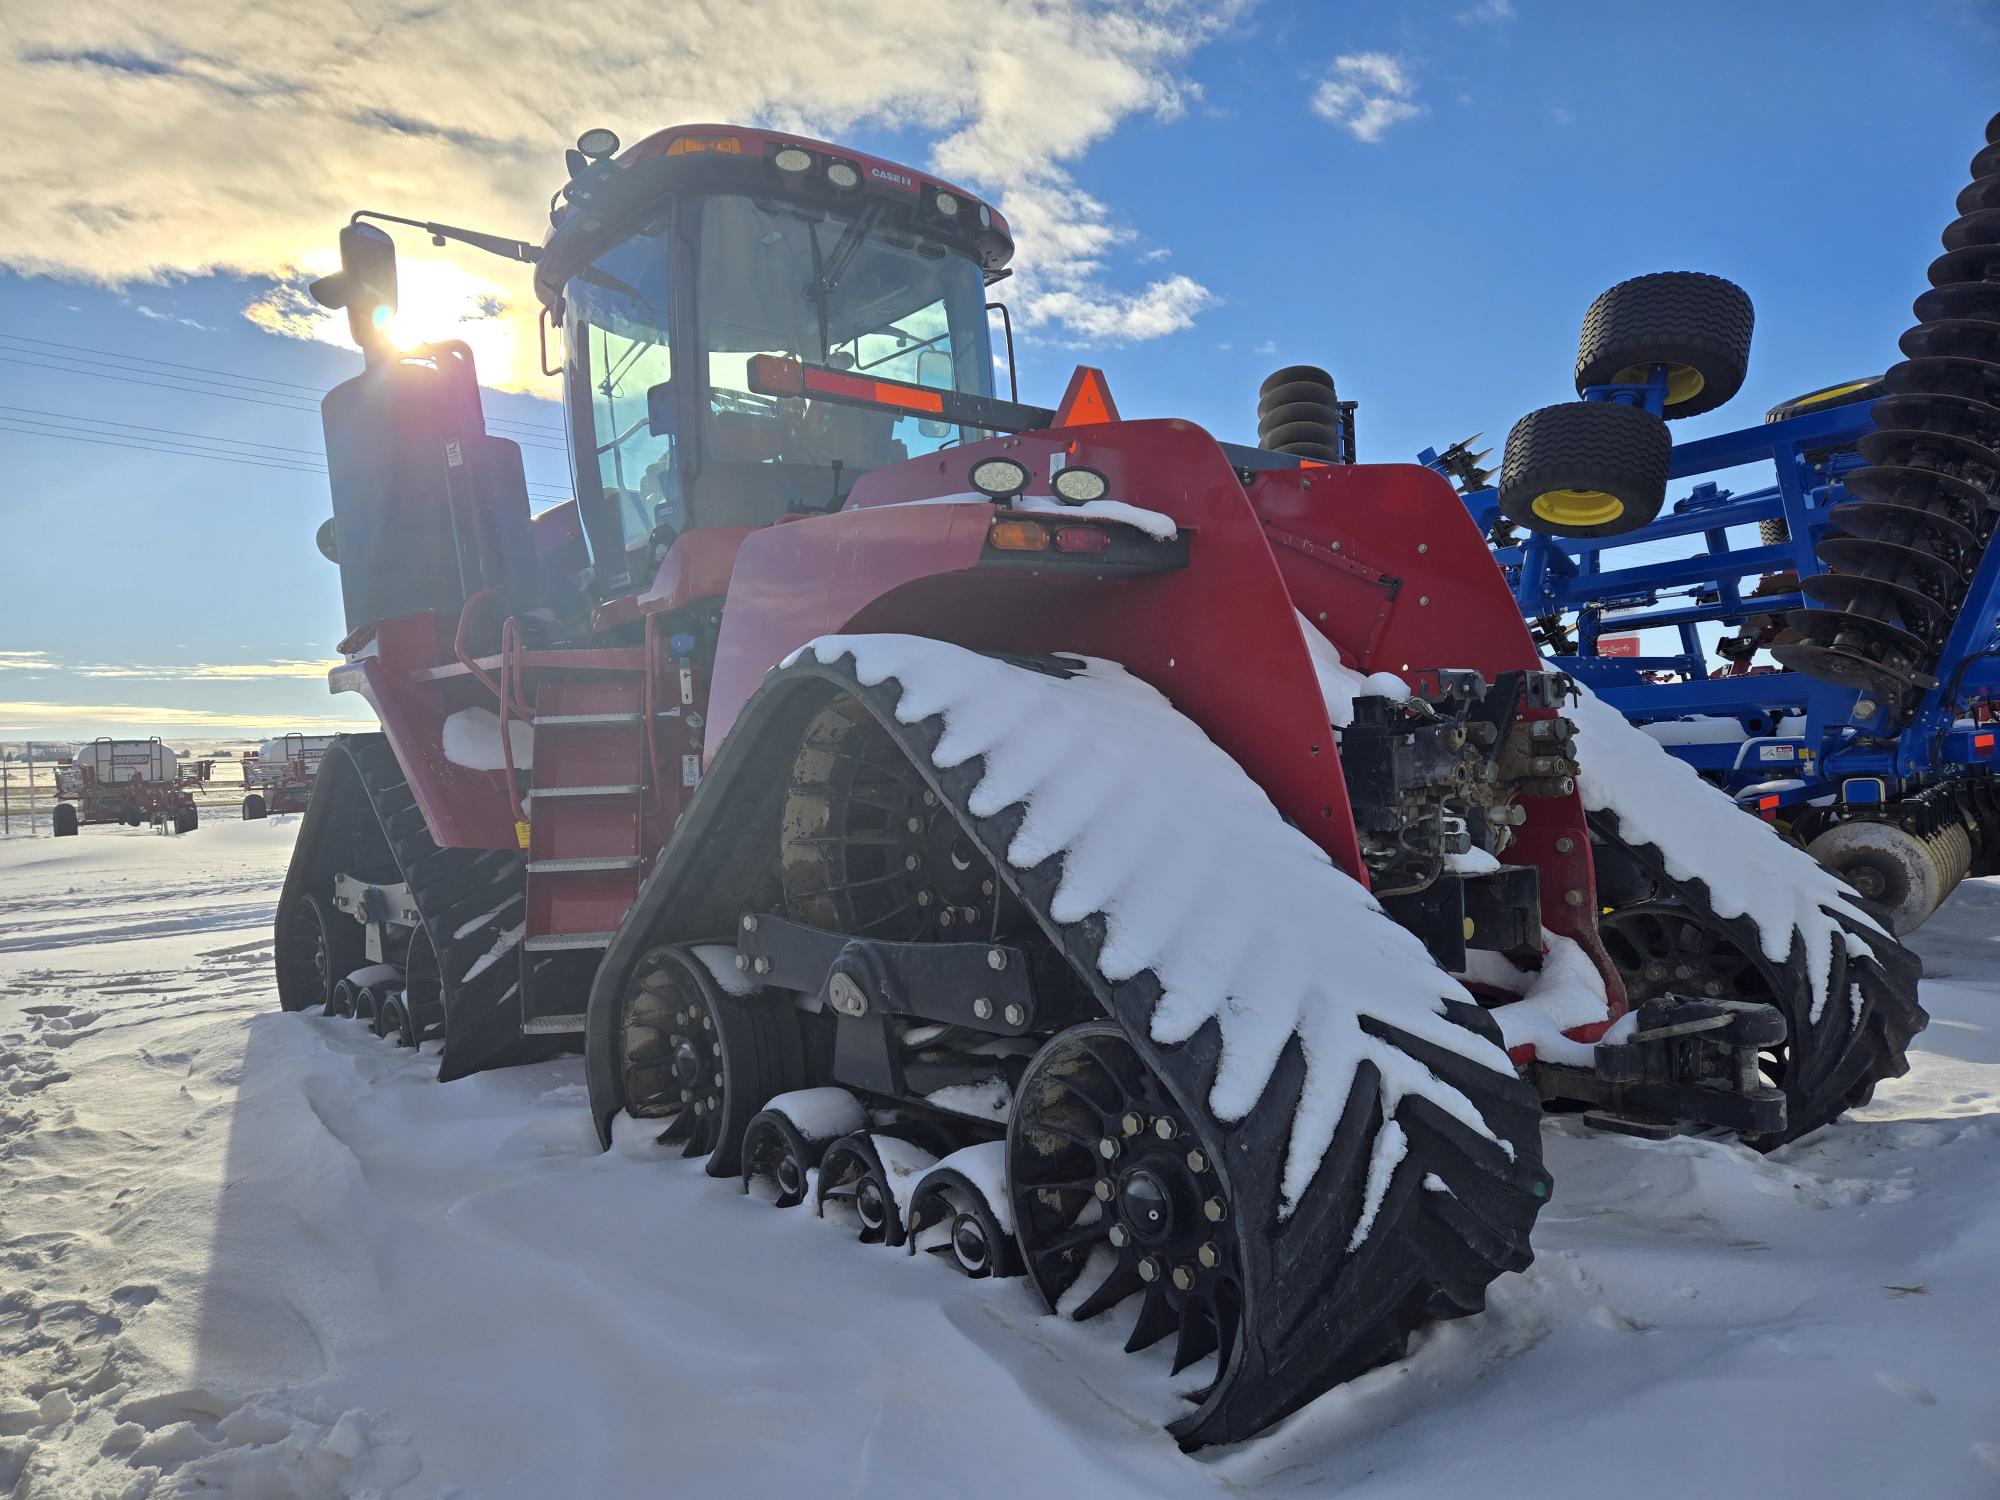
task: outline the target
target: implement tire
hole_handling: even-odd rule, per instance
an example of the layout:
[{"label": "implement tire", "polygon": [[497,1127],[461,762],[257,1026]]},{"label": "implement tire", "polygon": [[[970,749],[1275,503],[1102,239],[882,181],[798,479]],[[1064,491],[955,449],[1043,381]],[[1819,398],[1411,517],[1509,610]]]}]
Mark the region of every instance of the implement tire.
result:
[{"label": "implement tire", "polygon": [[[1889,933],[1888,915],[1880,912],[1881,932],[1872,932],[1850,915],[1822,907],[1846,933],[1862,940],[1868,950],[1864,957],[1835,942],[1821,1010],[1816,1017],[1803,935],[1794,928],[1784,960],[1771,960],[1757,923],[1747,916],[1725,917],[1716,911],[1704,880],[1673,878],[1657,845],[1627,841],[1615,813],[1600,811],[1589,814],[1594,839],[1610,845],[1653,877],[1655,898],[1607,914],[1601,930],[1635,1005],[1654,984],[1716,984],[1721,998],[1773,1004],[1786,1019],[1787,1041],[1766,1054],[1763,1072],[1787,1097],[1787,1125],[1781,1133],[1744,1139],[1756,1150],[1769,1151],[1799,1138],[1868,1102],[1878,1081],[1908,1072],[1907,1047],[1929,1021],[1917,998],[1921,961]],[[1691,981],[1672,972],[1682,963],[1696,970]],[[1668,972],[1648,976],[1648,959]]]},{"label": "implement tire", "polygon": [[1498,507],[1507,518],[1535,532],[1575,538],[1609,537],[1634,530],[1655,519],[1664,503],[1673,440],[1663,422],[1643,409],[1612,402],[1573,402],[1542,408],[1524,415],[1508,434],[1498,486]]},{"label": "implement tire", "polygon": [[1579,395],[1591,386],[1646,383],[1655,365],[1668,366],[1668,394],[1663,413],[1669,419],[1702,414],[1722,406],[1739,392],[1746,374],[1754,319],[1750,298],[1741,288],[1722,278],[1696,272],[1666,272],[1641,276],[1619,283],[1600,294],[1587,311],[1580,335],[1574,382]]}]

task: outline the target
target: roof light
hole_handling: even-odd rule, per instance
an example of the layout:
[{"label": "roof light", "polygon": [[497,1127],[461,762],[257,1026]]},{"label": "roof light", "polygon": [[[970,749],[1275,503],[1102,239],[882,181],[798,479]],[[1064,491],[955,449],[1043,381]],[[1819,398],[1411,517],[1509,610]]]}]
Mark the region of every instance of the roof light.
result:
[{"label": "roof light", "polygon": [[844,190],[850,190],[859,185],[861,178],[858,170],[852,163],[837,161],[830,164],[827,170],[827,179],[835,187]]},{"label": "roof light", "polygon": [[776,168],[787,173],[795,174],[809,170],[814,159],[811,153],[797,146],[784,146],[775,152],[772,159]]},{"label": "roof light", "polygon": [[936,211],[941,217],[954,218],[959,212],[959,200],[949,192],[940,190],[934,196],[933,202]]},{"label": "roof light", "polygon": [[992,217],[991,208],[982,202],[978,207],[978,219],[982,228],[992,228]]},{"label": "roof light", "polygon": [[1059,470],[1052,478],[1051,485],[1057,497],[1068,504],[1082,504],[1102,499],[1108,492],[1108,480],[1101,472],[1086,466],[1070,466]]},{"label": "roof light", "polygon": [[595,160],[609,157],[615,154],[619,148],[619,137],[612,131],[606,128],[594,128],[584,132],[577,140],[577,150],[587,158]]},{"label": "roof light", "polygon": [[682,136],[669,143],[664,155],[671,156],[709,152],[728,154],[741,154],[741,141],[735,136],[714,137]]},{"label": "roof light", "polygon": [[1025,487],[1030,477],[1026,468],[1014,460],[1005,458],[988,458],[974,465],[970,472],[969,479],[974,488],[996,500],[1009,499]]},{"label": "roof light", "polygon": [[1050,538],[1047,529],[1037,522],[1020,519],[1003,519],[994,521],[989,528],[988,542],[997,549],[1012,551],[1042,551],[1048,548]]}]

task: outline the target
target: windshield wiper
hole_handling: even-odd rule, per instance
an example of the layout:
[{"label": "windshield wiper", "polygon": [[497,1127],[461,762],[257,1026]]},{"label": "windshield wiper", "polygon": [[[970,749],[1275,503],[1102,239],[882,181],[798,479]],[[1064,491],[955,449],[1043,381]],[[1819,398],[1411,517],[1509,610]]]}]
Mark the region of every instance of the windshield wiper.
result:
[{"label": "windshield wiper", "polygon": [[881,211],[881,204],[872,203],[865,206],[849,224],[830,255],[823,259],[817,233],[817,225],[809,224],[809,239],[814,261],[814,278],[805,288],[805,295],[814,302],[817,313],[822,359],[830,352],[830,322],[827,296],[836,289],[842,276],[865,241]]}]

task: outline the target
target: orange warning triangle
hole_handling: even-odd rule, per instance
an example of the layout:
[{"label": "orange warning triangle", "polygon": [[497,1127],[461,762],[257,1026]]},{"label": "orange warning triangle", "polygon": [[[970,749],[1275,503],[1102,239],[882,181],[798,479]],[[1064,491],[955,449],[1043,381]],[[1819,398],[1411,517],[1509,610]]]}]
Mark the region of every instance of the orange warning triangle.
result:
[{"label": "orange warning triangle", "polygon": [[1074,373],[1060,405],[1053,425],[1058,428],[1110,422],[1120,420],[1102,371],[1093,367],[1078,366]]}]

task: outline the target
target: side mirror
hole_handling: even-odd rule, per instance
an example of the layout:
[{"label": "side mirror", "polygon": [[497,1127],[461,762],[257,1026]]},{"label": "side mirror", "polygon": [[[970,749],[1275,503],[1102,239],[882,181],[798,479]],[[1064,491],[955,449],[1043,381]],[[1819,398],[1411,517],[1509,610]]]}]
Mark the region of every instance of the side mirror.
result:
[{"label": "side mirror", "polygon": [[673,382],[669,380],[650,386],[647,392],[648,432],[654,436],[675,436],[677,428],[677,415],[675,407],[675,394]]},{"label": "side mirror", "polygon": [[395,248],[392,238],[382,229],[364,222],[351,222],[339,231],[340,272],[314,281],[308,289],[315,300],[325,307],[345,309],[352,339],[367,353],[383,346],[387,326],[397,310],[398,285]]},{"label": "side mirror", "polygon": [[328,517],[317,530],[314,538],[316,547],[328,561],[338,563],[338,557],[335,530],[335,521],[333,517]]}]

